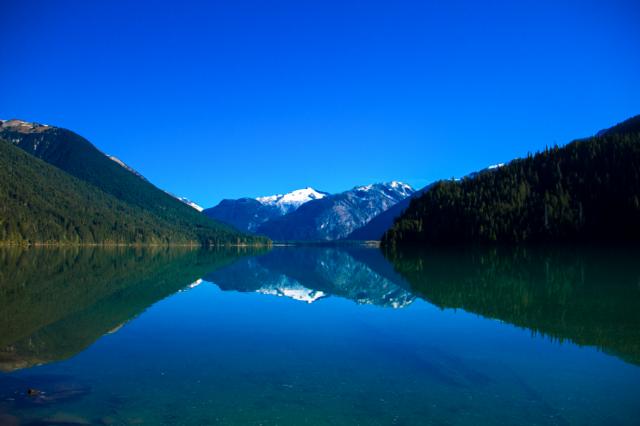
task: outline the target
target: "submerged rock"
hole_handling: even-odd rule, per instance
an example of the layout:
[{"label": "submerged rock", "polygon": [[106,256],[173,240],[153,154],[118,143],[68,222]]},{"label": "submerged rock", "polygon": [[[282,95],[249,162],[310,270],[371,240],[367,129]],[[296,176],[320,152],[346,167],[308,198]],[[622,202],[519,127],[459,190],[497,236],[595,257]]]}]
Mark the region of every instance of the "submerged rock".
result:
[{"label": "submerged rock", "polygon": [[27,395],[33,397],[41,395],[42,392],[40,390],[33,388],[29,388],[27,391]]}]

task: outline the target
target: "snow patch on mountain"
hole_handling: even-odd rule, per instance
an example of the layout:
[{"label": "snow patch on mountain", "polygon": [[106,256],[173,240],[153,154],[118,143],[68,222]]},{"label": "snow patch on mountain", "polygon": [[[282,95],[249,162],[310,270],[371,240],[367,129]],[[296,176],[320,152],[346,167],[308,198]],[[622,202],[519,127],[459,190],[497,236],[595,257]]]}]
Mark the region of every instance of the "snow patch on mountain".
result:
[{"label": "snow patch on mountain", "polygon": [[295,190],[285,194],[279,194],[255,198],[257,201],[264,205],[270,206],[274,206],[280,209],[283,214],[289,213],[295,210],[304,204],[310,201],[324,198],[329,194],[324,192],[318,191],[310,187]]},{"label": "snow patch on mountain", "polygon": [[495,163],[497,164],[490,165],[484,169],[470,173],[462,178],[457,178],[453,180],[458,181],[460,181],[465,178],[475,179],[479,174],[480,174],[484,172],[493,172],[505,166],[505,163]]},{"label": "snow patch on mountain", "polygon": [[181,197],[173,196],[176,198],[180,201],[189,206],[193,208],[199,212],[201,212],[205,209],[203,207],[185,197]]},{"label": "snow patch on mountain", "polygon": [[118,158],[114,156],[106,154],[105,154],[108,158],[116,163],[128,171],[141,178],[142,179],[146,180],[146,178],[141,174]]},{"label": "snow patch on mountain", "polygon": [[199,279],[188,285],[188,288],[192,289],[202,284],[203,282],[203,280],[201,279]]},{"label": "snow patch on mountain", "polygon": [[391,189],[395,194],[406,197],[410,195],[414,192],[414,189],[409,185],[399,181],[394,181],[386,183],[371,184],[362,186],[358,186],[354,188],[355,191],[368,192],[378,189]]},{"label": "snow patch on mountain", "polygon": [[412,194],[412,193],[416,191],[409,185],[405,183],[398,181],[393,181],[388,184],[391,188],[399,190],[402,193],[406,194],[407,196]]},{"label": "snow patch on mountain", "polygon": [[391,182],[357,186],[350,190],[328,196],[322,200],[306,204],[289,214],[266,221],[257,228],[256,232],[267,236],[274,240],[283,241],[306,240],[334,240],[344,238],[356,229],[361,227],[378,215],[415,192],[409,185],[396,181]]},{"label": "snow patch on mountain", "polygon": [[201,212],[205,209],[196,203],[185,197],[181,197],[171,193],[172,192],[164,191],[165,193],[187,205],[193,208],[199,212]]}]

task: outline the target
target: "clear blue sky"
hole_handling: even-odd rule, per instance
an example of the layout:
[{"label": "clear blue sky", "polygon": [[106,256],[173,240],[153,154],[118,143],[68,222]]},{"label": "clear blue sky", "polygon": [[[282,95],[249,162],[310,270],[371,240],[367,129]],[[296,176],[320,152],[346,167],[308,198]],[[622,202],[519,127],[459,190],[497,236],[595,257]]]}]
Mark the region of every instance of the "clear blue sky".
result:
[{"label": "clear blue sky", "polygon": [[636,1],[334,1],[127,1],[19,1],[8,2],[2,6],[0,77],[0,118],[18,118],[66,127],[85,136],[105,152],[120,157],[160,187],[210,207],[223,198],[264,195],[309,186],[331,192],[377,181],[402,180],[419,188],[436,179],[462,175],[479,168],[587,135],[640,112],[640,2]]}]

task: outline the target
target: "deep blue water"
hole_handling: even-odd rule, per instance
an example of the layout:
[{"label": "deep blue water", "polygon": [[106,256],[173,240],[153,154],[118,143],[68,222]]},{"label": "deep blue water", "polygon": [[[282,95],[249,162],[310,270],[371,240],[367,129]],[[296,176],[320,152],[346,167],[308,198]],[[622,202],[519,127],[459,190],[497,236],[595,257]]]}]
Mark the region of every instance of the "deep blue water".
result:
[{"label": "deep blue water", "polygon": [[[2,256],[0,368],[0,424],[124,424],[325,425],[342,424],[381,425],[443,424],[640,425],[639,266],[633,263],[634,256],[611,259],[592,253],[529,252],[521,255],[494,253],[449,253],[443,258],[424,253],[386,259],[378,249],[298,248],[276,249],[268,253],[116,252],[6,253]],[[439,267],[427,268],[433,258]],[[448,261],[460,266],[451,271]]]}]

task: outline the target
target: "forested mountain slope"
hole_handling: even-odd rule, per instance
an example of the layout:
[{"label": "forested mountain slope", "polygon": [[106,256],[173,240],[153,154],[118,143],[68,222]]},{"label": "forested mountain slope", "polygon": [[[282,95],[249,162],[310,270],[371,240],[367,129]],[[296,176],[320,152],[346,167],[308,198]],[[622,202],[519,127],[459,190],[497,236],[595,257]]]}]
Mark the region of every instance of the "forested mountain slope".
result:
[{"label": "forested mountain slope", "polygon": [[589,241],[640,241],[640,119],[635,117],[591,138],[574,141],[563,147],[553,147],[526,158],[516,160],[498,169],[482,172],[460,181],[441,181],[413,201],[384,236],[381,244],[389,246],[402,245],[445,244],[467,242],[502,242],[507,243],[532,242]]},{"label": "forested mountain slope", "polygon": [[0,242],[7,243],[127,243],[146,244],[150,243],[203,244],[208,245],[262,242],[267,240],[245,235],[205,217],[190,207],[175,199],[107,157],[83,138],[67,130],[12,120],[1,122],[0,133]]}]

